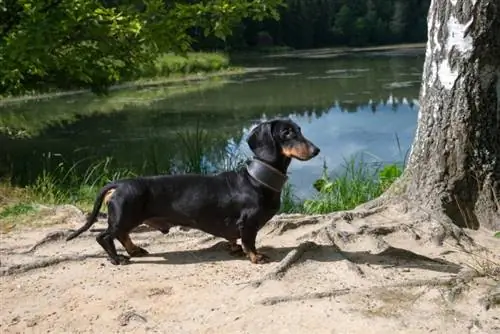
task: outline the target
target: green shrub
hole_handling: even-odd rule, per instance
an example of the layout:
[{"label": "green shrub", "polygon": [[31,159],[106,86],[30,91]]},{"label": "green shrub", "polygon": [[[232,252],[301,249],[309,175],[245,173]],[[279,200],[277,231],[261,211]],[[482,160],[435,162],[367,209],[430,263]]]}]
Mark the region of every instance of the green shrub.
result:
[{"label": "green shrub", "polygon": [[369,201],[381,195],[402,173],[402,168],[395,164],[391,164],[378,168],[374,168],[362,161],[357,162],[354,157],[345,164],[343,173],[330,177],[325,163],[322,177],[315,181],[314,188],[319,192],[311,199],[305,200],[303,204],[303,211],[307,214],[323,214],[331,212],[352,209],[361,204]]}]

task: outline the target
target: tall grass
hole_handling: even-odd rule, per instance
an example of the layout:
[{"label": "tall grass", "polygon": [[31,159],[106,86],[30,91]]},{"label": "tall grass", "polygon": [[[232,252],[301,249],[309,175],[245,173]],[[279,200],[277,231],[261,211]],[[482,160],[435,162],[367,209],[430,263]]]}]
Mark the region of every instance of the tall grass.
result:
[{"label": "tall grass", "polygon": [[314,187],[318,193],[312,199],[308,199],[301,205],[305,214],[323,214],[336,211],[353,209],[360,204],[367,202],[381,195],[401,174],[403,170],[398,164],[369,164],[352,156],[351,160],[346,160],[341,172],[336,174],[330,175],[326,164],[323,166],[323,176],[314,183]]},{"label": "tall grass", "polygon": [[[49,204],[72,203],[84,208],[90,207],[94,200],[97,190],[109,181],[140,175],[155,174],[196,173],[207,174],[235,169],[244,165],[248,157],[237,150],[237,146],[225,144],[226,150],[216,152],[213,148],[219,146],[214,144],[219,138],[210,135],[197,124],[194,129],[187,129],[176,134],[179,145],[178,155],[159,160],[157,148],[153,146],[145,158],[145,162],[142,167],[134,171],[124,168],[115,168],[113,159],[108,158],[89,164],[87,160],[82,160],[75,163],[66,160],[61,155],[47,154],[42,173],[25,189],[28,196],[22,200],[28,203],[35,202]],[[339,172],[331,174],[324,163],[322,176],[312,184],[317,192],[313,197],[302,201],[296,196],[292,185],[288,183],[282,191],[281,213],[323,214],[341,210],[348,210],[379,196],[401,175],[404,166],[397,164],[367,163],[354,156],[347,160]],[[12,214],[30,211],[30,207],[15,203],[0,211],[0,217]]]},{"label": "tall grass", "polygon": [[[136,174],[129,170],[120,168],[111,168],[112,160],[110,157],[92,164],[82,172],[79,166],[84,160],[73,163],[64,161],[62,157],[49,154],[46,158],[46,164],[41,174],[32,185],[27,186],[27,190],[33,201],[44,203],[53,204],[72,203],[84,205],[92,203],[95,197],[95,191],[100,187],[110,181],[122,178],[136,176]],[[51,165],[55,163],[55,167]]]},{"label": "tall grass", "polygon": [[154,144],[144,152],[144,164],[133,171],[127,168],[117,168],[113,159],[109,157],[89,163],[89,158],[74,162],[65,160],[64,156],[49,153],[43,157],[42,171],[32,184],[28,185],[23,193],[28,198],[23,198],[23,201],[51,204],[71,203],[83,207],[88,207],[93,203],[97,190],[109,181],[140,175],[191,173],[207,174],[240,167],[247,157],[232,148],[222,152],[214,151],[214,143],[221,138],[215,136],[211,136],[197,124],[195,128],[177,132],[176,136],[179,149],[177,154],[169,157],[160,159],[158,149]]},{"label": "tall grass", "polygon": [[217,71],[229,68],[229,59],[226,55],[219,53],[209,53],[199,52],[197,53],[189,53],[185,56],[181,56],[172,54],[166,54],[159,56],[153,64],[143,66],[140,71],[139,77],[142,78],[167,77],[177,74],[184,74],[205,73]]}]

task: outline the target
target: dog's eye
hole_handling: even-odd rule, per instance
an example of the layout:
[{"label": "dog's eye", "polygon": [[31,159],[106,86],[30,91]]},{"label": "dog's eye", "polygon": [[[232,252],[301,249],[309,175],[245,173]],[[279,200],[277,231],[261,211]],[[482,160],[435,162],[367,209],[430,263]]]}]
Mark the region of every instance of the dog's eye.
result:
[{"label": "dog's eye", "polygon": [[282,134],[284,138],[293,138],[295,134],[291,129],[288,128],[283,130]]}]

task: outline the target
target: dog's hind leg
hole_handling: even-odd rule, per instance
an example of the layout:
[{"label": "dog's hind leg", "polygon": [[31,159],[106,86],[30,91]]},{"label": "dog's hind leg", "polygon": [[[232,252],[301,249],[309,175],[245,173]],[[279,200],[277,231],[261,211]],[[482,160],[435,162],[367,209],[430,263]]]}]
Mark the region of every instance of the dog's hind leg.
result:
[{"label": "dog's hind leg", "polygon": [[128,254],[132,257],[139,257],[144,256],[149,254],[150,253],[146,250],[134,244],[131,239],[129,234],[127,233],[121,233],[117,238],[126,250]]},{"label": "dog's hind leg", "polygon": [[130,258],[126,256],[118,254],[114,243],[114,239],[121,235],[125,235],[123,231],[125,226],[127,235],[129,230],[129,227],[124,220],[125,216],[120,206],[112,200],[108,206],[108,228],[97,236],[96,240],[106,252],[108,255],[111,263],[115,265],[122,264],[126,264],[130,263]]},{"label": "dog's hind leg", "polygon": [[126,256],[117,254],[116,248],[114,242],[114,238],[113,234],[110,230],[110,227],[105,231],[100,233],[96,238],[97,242],[101,245],[108,255],[111,263],[115,265],[122,264],[128,264],[130,259]]}]

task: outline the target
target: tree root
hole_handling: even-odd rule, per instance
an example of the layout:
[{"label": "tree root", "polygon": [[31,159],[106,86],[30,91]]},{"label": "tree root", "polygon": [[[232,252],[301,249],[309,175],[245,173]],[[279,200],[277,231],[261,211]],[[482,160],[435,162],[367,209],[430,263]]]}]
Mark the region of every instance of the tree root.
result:
[{"label": "tree root", "polygon": [[355,219],[362,219],[367,217],[381,212],[387,209],[387,206],[382,202],[375,206],[365,207],[360,206],[352,211],[347,211],[339,213],[340,214],[340,218],[348,222],[350,222],[354,220]]},{"label": "tree root", "polygon": [[318,224],[325,220],[329,220],[326,215],[314,215],[292,214],[281,214],[283,215],[276,216],[269,222],[266,225],[267,235],[274,234],[282,235],[284,233],[289,230],[293,230],[305,226]]},{"label": "tree root", "polygon": [[359,289],[353,288],[335,289],[326,291],[302,294],[300,295],[293,295],[272,297],[266,298],[260,301],[260,304],[268,306],[286,302],[291,302],[336,297],[352,293],[357,293],[368,294],[375,289],[406,288],[427,286],[430,287],[442,287],[440,286],[452,287],[458,284],[464,284],[470,281],[479,275],[466,269],[455,276],[447,279],[436,279],[414,280],[400,283],[384,285],[374,286],[367,288]]},{"label": "tree root", "polygon": [[486,295],[481,298],[480,297],[479,303],[483,306],[485,310],[489,310],[491,307],[495,306],[500,305],[500,283],[496,283],[498,284],[490,290]]},{"label": "tree root", "polygon": [[0,270],[0,277],[23,273],[36,269],[44,268],[50,266],[59,264],[64,262],[79,261],[85,260],[85,259],[99,256],[103,254],[102,252],[95,253],[84,255],[69,255],[52,258],[45,259],[25,264],[20,264],[14,265],[5,269]]},{"label": "tree root", "polygon": [[335,238],[331,235],[330,231],[326,231],[327,236],[330,241],[332,247],[346,262],[349,269],[353,271],[357,274],[362,277],[365,277],[365,273],[363,271],[358,265],[351,261],[348,257],[340,248],[335,242]]},{"label": "tree root", "polygon": [[147,319],[143,316],[139,314],[132,310],[129,310],[119,315],[117,319],[120,326],[125,326],[129,324],[130,322],[134,320],[139,322],[146,323]]},{"label": "tree root", "polygon": [[241,283],[239,284],[249,284],[253,287],[258,288],[265,280],[276,280],[281,278],[291,267],[294,264],[301,258],[304,253],[308,251],[319,247],[315,242],[307,241],[300,244],[294,249],[289,252],[279,263],[272,271],[265,274],[261,279],[253,281]]},{"label": "tree root", "polygon": [[345,295],[351,293],[352,290],[348,288],[344,289],[340,289],[321,292],[309,293],[301,295],[296,295],[275,297],[271,297],[261,300],[260,304],[267,306],[269,306],[281,303],[288,302],[303,301],[307,300],[320,299],[335,297]]},{"label": "tree root", "polygon": [[48,233],[43,239],[37,242],[31,247],[28,250],[20,252],[19,254],[27,254],[32,253],[39,247],[44,244],[61,240],[66,238],[72,231],[70,230],[68,231],[57,231]]}]

